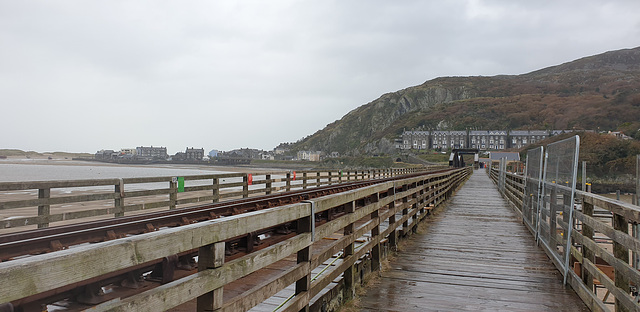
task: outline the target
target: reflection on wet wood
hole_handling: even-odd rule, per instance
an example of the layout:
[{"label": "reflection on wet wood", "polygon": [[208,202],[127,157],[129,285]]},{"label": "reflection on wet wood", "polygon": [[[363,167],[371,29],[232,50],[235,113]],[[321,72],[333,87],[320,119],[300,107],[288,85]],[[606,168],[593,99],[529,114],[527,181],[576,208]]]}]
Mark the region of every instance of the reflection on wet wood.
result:
[{"label": "reflection on wet wood", "polygon": [[446,210],[430,222],[425,233],[415,236],[391,264],[391,268],[383,273],[380,284],[372,287],[360,301],[363,311],[589,311],[573,290],[562,286],[562,277],[542,250],[535,245],[535,241],[522,223],[516,217],[485,174],[478,170],[454,197]]}]

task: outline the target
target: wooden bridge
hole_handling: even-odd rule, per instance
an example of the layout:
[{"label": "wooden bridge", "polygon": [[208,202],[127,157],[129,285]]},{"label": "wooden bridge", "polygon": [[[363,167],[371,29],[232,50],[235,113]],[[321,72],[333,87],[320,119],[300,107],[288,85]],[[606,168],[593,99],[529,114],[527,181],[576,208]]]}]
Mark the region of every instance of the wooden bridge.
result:
[{"label": "wooden bridge", "polygon": [[[243,174],[228,182],[226,196],[244,198],[221,202],[222,176],[184,177],[188,180],[207,180],[206,184],[185,187],[194,197],[180,197],[178,182],[170,177],[89,182],[93,185],[115,185],[115,193],[55,197],[50,188],[82,186],[82,182],[0,184],[0,191],[41,188],[49,190],[37,192],[38,198],[3,201],[0,192],[0,211],[35,206],[38,216],[18,218],[20,223],[8,222],[7,227],[29,223],[41,229],[0,235],[0,311],[335,311],[340,304],[353,297],[357,287],[370,273],[382,275],[381,281],[359,300],[364,311],[587,311],[640,311],[635,291],[640,275],[633,262],[640,250],[640,241],[628,233],[629,228],[640,221],[639,207],[580,192],[575,205],[554,192],[550,217],[562,227],[562,207],[576,210],[577,220],[572,226],[579,235],[572,237],[571,254],[575,270],[568,271],[567,286],[563,286],[563,273],[547,250],[538,246],[522,206],[528,199],[523,176],[506,173],[502,197],[491,181],[498,178],[493,168],[488,173],[467,168],[419,172],[415,170],[363,172],[305,172],[297,181],[291,172],[256,175]],[[50,222],[63,219],[66,215],[52,212],[54,203],[111,200],[114,207],[99,209],[100,215],[114,214],[116,218],[97,222],[94,228],[67,227],[83,235],[68,237],[56,227],[47,228]],[[379,273],[382,261],[402,238],[410,238],[388,270]],[[149,183],[168,182],[168,190],[124,190],[125,183]],[[123,214],[167,205],[170,210],[145,218]],[[154,205],[130,201],[137,196],[152,196]],[[554,225],[546,235],[562,240]],[[94,215],[86,211],[70,215],[75,219]],[[420,234],[414,234],[422,220],[428,220]],[[191,203],[201,203],[196,208],[179,207]],[[20,243],[12,244],[17,237],[22,237]]]},{"label": "wooden bridge", "polygon": [[424,232],[412,238],[390,265],[390,269],[382,273],[380,283],[370,289],[360,302],[364,311],[590,311],[571,289],[563,287],[561,274],[553,265],[542,249],[538,247],[528,231],[497,190],[487,175],[477,171],[448,204],[446,210],[429,222]]}]

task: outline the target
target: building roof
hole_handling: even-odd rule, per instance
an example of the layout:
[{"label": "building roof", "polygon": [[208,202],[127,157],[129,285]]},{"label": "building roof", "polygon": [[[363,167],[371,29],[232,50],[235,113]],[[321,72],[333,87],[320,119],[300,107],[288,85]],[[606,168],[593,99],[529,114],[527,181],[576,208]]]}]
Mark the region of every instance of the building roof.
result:
[{"label": "building roof", "polygon": [[474,130],[470,131],[470,134],[473,135],[485,135],[489,133],[489,131],[485,130]]},{"label": "building roof", "polygon": [[545,136],[549,135],[549,132],[545,130],[531,130],[530,133],[532,135],[545,135]]}]

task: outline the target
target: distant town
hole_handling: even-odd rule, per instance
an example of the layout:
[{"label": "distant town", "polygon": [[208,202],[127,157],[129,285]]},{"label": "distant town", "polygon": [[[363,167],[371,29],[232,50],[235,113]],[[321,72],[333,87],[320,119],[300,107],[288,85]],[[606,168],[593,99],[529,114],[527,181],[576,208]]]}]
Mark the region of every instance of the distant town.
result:
[{"label": "distant town", "polygon": [[[108,149],[97,151],[91,160],[124,163],[174,162],[185,163],[214,163],[222,165],[235,165],[250,164],[252,160],[310,161],[315,162],[330,158],[341,157],[338,152],[327,153],[320,151],[302,151],[292,152],[290,148],[291,143],[282,143],[270,151],[247,148],[236,149],[229,151],[220,151],[213,149],[206,154],[204,148],[187,147],[185,150],[169,156],[166,147],[158,146],[141,146],[134,148],[123,148],[118,151]],[[486,130],[440,131],[405,130],[400,137],[395,140],[395,148],[400,151],[419,150],[426,150],[443,151],[460,148],[476,148],[482,151],[497,151],[509,149],[518,149],[556,135],[572,132],[575,130],[510,130]],[[609,134],[624,139],[629,139],[620,132],[609,132]],[[588,132],[596,132],[592,130],[580,130]]]},{"label": "distant town", "polygon": [[[198,148],[188,147],[182,152],[178,152],[173,155],[168,155],[166,147],[160,146],[142,146],[134,148],[123,148],[118,151],[108,149],[97,151],[92,160],[108,162],[132,163],[166,162],[193,163],[214,163],[222,165],[235,165],[250,164],[251,160],[284,160],[319,161],[324,158],[324,153],[317,151],[299,151],[293,154],[289,148],[290,143],[282,143],[271,151],[267,151],[256,149],[244,148],[227,151],[210,150],[206,155],[204,148]],[[339,157],[339,154],[334,152],[329,155],[331,157]]]}]

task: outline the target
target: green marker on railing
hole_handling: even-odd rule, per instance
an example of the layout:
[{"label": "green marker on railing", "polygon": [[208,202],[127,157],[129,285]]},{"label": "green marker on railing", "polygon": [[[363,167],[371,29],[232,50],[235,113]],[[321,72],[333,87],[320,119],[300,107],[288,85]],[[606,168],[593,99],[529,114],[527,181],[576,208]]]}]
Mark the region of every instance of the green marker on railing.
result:
[{"label": "green marker on railing", "polygon": [[181,193],[179,192],[184,192],[185,190],[184,181],[184,177],[178,177],[178,192]]}]

